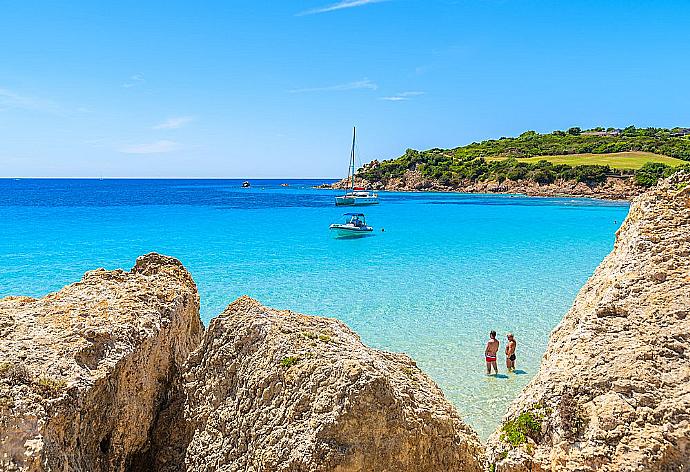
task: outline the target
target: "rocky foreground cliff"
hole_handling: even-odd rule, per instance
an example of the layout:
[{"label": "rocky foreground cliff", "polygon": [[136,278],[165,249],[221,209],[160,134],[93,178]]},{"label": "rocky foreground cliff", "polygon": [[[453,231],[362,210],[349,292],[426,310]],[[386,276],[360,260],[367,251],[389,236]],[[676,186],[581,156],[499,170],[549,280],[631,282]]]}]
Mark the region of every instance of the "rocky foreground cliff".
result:
[{"label": "rocky foreground cliff", "polygon": [[454,407],[446,400],[437,385],[426,376],[408,356],[371,349],[363,345],[359,337],[340,321],[267,308],[246,296],[234,302],[211,323],[202,344],[190,357],[179,379],[176,396],[168,410],[163,412],[156,434],[162,448],[157,453],[157,470],[176,471],[184,463],[184,470],[195,471],[469,471],[482,471],[483,449],[476,434],[462,422]]},{"label": "rocky foreground cliff", "polygon": [[626,219],[618,233],[613,252],[605,259],[578,295],[572,308],[553,332],[539,372],[510,407],[504,426],[489,441],[489,459],[496,471],[690,471],[690,175],[677,175],[635,200]]},{"label": "rocky foreground cliff", "polygon": [[203,330],[199,317],[199,302],[196,287],[190,275],[176,259],[151,254],[140,258],[130,272],[98,270],[86,273],[81,281],[41,298],[11,297],[0,300],[0,471],[124,471],[140,460],[150,448],[149,432],[169,390],[171,381],[191,351],[200,342]]}]

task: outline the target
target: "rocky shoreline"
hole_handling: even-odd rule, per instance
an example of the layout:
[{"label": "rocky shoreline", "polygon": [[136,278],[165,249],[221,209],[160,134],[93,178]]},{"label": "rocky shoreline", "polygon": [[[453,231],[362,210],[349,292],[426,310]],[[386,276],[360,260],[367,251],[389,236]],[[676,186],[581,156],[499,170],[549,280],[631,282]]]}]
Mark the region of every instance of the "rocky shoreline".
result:
[{"label": "rocky shoreline", "polygon": [[199,298],[193,279],[178,260],[152,253],[139,258],[131,271],[99,269],[85,274],[82,280],[41,298],[9,297],[0,300],[0,470],[7,471],[398,471],[542,472],[551,471],[684,471],[690,467],[690,175],[679,173],[634,200],[628,216],[617,234],[615,246],[577,296],[572,308],[553,332],[539,372],[508,409],[502,426],[484,446],[435,384],[408,356],[370,349],[341,321],[268,308],[245,296],[233,302],[205,330],[199,318]]},{"label": "rocky shoreline", "polygon": [[[548,197],[557,197],[594,198],[612,200],[629,200],[643,193],[648,189],[636,184],[631,177],[609,176],[605,182],[590,185],[582,182],[561,179],[549,184],[540,184],[536,182],[524,180],[514,181],[508,179],[502,182],[492,181],[467,181],[459,185],[448,186],[426,178],[419,171],[407,170],[401,178],[395,178],[385,182],[371,182],[361,179],[355,179],[355,186],[381,191],[410,192],[449,192],[472,193],[520,194],[529,196]],[[346,189],[350,183],[344,179],[332,184],[324,184],[317,187],[327,189]]]}]

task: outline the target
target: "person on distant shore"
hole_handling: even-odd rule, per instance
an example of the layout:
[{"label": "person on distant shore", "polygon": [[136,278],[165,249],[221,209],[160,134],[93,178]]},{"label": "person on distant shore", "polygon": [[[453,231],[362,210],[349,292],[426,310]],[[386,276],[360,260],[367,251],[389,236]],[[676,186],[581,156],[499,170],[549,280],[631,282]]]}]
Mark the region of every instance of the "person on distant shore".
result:
[{"label": "person on distant shore", "polygon": [[515,371],[515,367],[516,353],[515,355],[516,347],[516,342],[512,333],[508,333],[507,338],[508,340],[506,348],[506,365],[509,372]]},{"label": "person on distant shore", "polygon": [[485,351],[485,355],[487,370],[487,375],[491,375],[491,371],[493,367],[496,376],[498,374],[497,363],[497,354],[499,347],[499,342],[496,338],[496,332],[492,330],[490,333],[490,339],[487,343]]}]

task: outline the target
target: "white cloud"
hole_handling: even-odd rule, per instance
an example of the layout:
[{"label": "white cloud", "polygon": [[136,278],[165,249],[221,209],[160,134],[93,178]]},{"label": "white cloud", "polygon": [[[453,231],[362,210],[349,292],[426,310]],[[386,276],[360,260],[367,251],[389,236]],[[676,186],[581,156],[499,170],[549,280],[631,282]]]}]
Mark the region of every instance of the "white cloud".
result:
[{"label": "white cloud", "polygon": [[336,3],[300,12],[295,15],[298,16],[302,16],[314,14],[325,13],[345,9],[367,5],[367,4],[380,3],[389,0],[342,0]]},{"label": "white cloud", "polygon": [[131,75],[128,81],[122,84],[122,87],[127,88],[131,88],[142,84],[146,82],[145,78],[144,78],[143,74],[138,73],[138,74]]},{"label": "white cloud", "polygon": [[29,96],[22,95],[5,88],[0,88],[0,107],[3,107],[4,109],[17,108],[28,110],[57,112],[61,109],[56,103],[50,100]]},{"label": "white cloud", "polygon": [[179,117],[171,117],[160,123],[154,126],[153,125],[153,129],[178,129],[194,121],[196,117],[188,116],[181,116]]},{"label": "white cloud", "polygon": [[403,101],[408,100],[413,97],[416,96],[424,95],[425,92],[417,91],[405,91],[407,92],[402,92],[395,95],[391,96],[380,97],[381,100],[392,101]]},{"label": "white cloud", "polygon": [[168,140],[161,140],[151,143],[127,146],[119,150],[120,152],[128,154],[145,154],[168,153],[179,149],[180,147],[179,143]]},{"label": "white cloud", "polygon": [[318,92],[337,91],[343,91],[363,89],[374,90],[378,90],[378,85],[367,78],[361,80],[352,82],[322,87],[306,88],[289,90],[292,93]]}]

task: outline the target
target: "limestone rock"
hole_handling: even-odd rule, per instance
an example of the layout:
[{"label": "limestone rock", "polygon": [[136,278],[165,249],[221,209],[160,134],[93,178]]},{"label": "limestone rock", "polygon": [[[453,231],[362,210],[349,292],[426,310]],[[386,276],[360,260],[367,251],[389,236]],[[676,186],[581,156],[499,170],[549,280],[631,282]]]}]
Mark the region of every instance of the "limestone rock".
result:
[{"label": "limestone rock", "polygon": [[690,175],[680,173],[635,200],[618,234],[613,252],[604,260],[578,295],[573,306],[553,332],[539,372],[509,408],[505,421],[514,421],[527,412],[541,424],[541,431],[531,430],[525,443],[516,447],[509,446],[498,431],[489,441],[489,456],[497,471],[690,471]]},{"label": "limestone rock", "polygon": [[184,461],[186,471],[482,471],[483,449],[476,434],[467,427],[436,385],[407,356],[375,350],[364,346],[358,336],[339,321],[267,308],[246,296],[234,302],[218,317],[212,321],[201,345],[190,357],[181,378],[177,397],[163,414],[155,435],[159,443],[156,447],[157,469],[173,471]]},{"label": "limestone rock", "polygon": [[199,318],[199,303],[196,287],[190,275],[176,259],[154,254],[139,257],[131,272],[98,270],[86,273],[81,281],[38,299],[26,297],[10,297],[0,300],[0,471],[121,471],[146,461],[149,447],[149,428],[165,400],[170,381],[190,352],[201,340],[203,328]]}]

